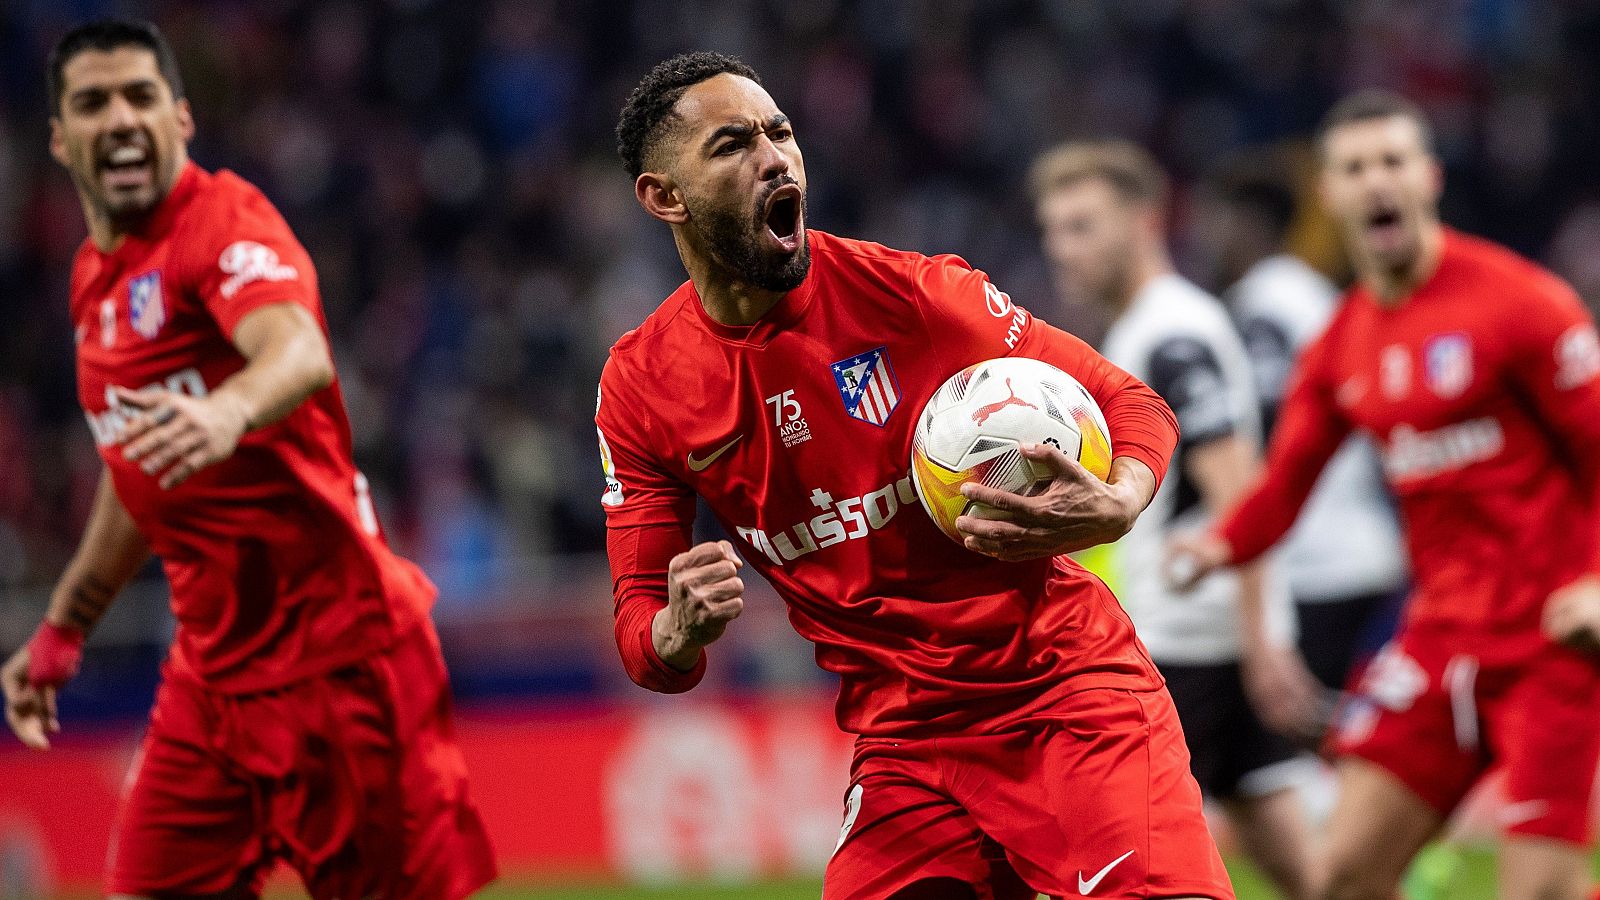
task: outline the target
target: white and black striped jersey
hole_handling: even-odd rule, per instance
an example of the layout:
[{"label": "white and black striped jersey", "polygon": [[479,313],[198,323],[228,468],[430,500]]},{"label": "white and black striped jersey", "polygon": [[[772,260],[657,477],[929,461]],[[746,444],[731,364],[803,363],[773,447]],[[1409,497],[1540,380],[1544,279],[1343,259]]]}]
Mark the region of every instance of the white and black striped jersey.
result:
[{"label": "white and black striped jersey", "polygon": [[[1166,541],[1172,533],[1205,527],[1215,511],[1204,509],[1197,489],[1187,470],[1187,454],[1210,441],[1235,434],[1258,446],[1261,439],[1260,412],[1248,356],[1221,302],[1174,273],[1149,281],[1111,327],[1104,342],[1103,355],[1159,392],[1175,413],[1182,434],[1166,478],[1131,532],[1116,544],[1116,564],[1121,594],[1140,636],[1158,663],[1206,664],[1231,661],[1239,656],[1238,582],[1232,571],[1217,572],[1188,593],[1177,593],[1167,585],[1163,571]],[[1286,641],[1292,639],[1293,621],[1286,590],[1278,584],[1269,592],[1272,629]]]}]

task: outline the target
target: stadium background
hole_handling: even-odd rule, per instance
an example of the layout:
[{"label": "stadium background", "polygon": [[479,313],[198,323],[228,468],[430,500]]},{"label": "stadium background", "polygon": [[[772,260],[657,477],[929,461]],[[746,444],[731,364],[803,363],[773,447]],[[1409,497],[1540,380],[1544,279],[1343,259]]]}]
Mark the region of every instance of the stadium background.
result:
[{"label": "stadium background", "polygon": [[[716,649],[709,683],[687,698],[655,698],[627,683],[612,647],[592,415],[595,382],[607,347],[683,279],[667,230],[638,211],[613,149],[612,126],[625,93],[655,61],[687,48],[711,48],[743,55],[796,123],[810,178],[809,223],[911,250],[961,253],[1037,313],[1093,339],[1104,326],[1093,311],[1053,291],[1040,257],[1021,179],[1033,154],[1065,136],[1122,135],[1152,147],[1177,178],[1172,234],[1181,270],[1212,289],[1200,179],[1235,152],[1268,144],[1306,165],[1306,136],[1330,101],[1350,89],[1378,84],[1405,92],[1430,112],[1448,174],[1445,219],[1545,261],[1600,305],[1600,7],[1558,0],[1002,2],[947,0],[629,3],[504,0],[294,0],[116,3],[87,0],[0,0],[0,652],[24,641],[84,521],[99,465],[75,400],[66,272],[85,227],[67,176],[48,158],[43,69],[48,46],[76,20],[113,12],[157,22],[175,45],[199,127],[192,155],[207,168],[230,167],[267,190],[316,259],[361,464],[393,542],[441,585],[437,617],[452,664],[476,785],[515,885],[576,879],[627,884],[721,881],[732,896],[758,896],[748,881],[791,877],[794,896],[807,895],[836,835],[848,744],[831,729],[829,682],[788,627],[778,599],[762,591]],[[0,748],[0,898],[93,885],[113,797],[149,701],[171,624],[154,567],[96,631],[84,672],[63,698],[64,747],[45,757]],[[1344,269],[1327,228],[1308,203],[1295,245],[1337,278]]]}]

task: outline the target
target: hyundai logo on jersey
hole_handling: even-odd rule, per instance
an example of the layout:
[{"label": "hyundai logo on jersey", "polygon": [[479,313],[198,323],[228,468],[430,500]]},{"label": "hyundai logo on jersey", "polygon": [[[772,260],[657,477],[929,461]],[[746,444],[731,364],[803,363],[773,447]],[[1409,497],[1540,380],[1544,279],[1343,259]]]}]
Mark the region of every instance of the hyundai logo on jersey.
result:
[{"label": "hyundai logo on jersey", "polygon": [[129,295],[130,323],[134,330],[147,340],[154,338],[164,323],[166,316],[160,284],[160,274],[157,270],[132,278],[129,283]]},{"label": "hyundai logo on jersey", "polygon": [[879,426],[883,425],[898,405],[900,396],[884,346],[831,364],[831,368],[847,413],[853,417]]}]

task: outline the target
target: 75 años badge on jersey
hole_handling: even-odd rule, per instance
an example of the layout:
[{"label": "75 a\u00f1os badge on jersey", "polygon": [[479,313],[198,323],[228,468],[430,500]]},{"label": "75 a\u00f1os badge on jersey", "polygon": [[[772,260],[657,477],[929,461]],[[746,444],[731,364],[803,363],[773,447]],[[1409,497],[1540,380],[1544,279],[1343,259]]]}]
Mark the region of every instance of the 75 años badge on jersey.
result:
[{"label": "75 a\u00f1os badge on jersey", "polygon": [[831,364],[831,369],[846,410],[850,416],[882,427],[899,404],[900,395],[887,354],[886,347],[880,347]]}]

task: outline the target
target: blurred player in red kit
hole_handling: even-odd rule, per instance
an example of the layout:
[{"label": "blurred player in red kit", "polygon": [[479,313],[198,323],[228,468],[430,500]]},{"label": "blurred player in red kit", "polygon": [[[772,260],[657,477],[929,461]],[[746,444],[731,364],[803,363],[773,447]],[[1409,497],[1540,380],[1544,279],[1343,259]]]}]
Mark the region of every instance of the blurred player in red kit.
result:
[{"label": "blurred player in red kit", "polygon": [[1367,92],[1345,99],[1330,112],[1319,137],[1323,196],[1340,225],[1360,278],[1322,336],[1304,353],[1281,411],[1262,481],[1213,530],[1174,546],[1199,571],[1254,559],[1285,534],[1323,466],[1349,432],[1360,428],[1378,442],[1387,481],[1399,499],[1416,585],[1400,633],[1370,665],[1335,735],[1341,793],[1330,827],[1324,898],[1388,898],[1409,861],[1490,765],[1503,768],[1507,795],[1499,897],[1587,898],[1592,788],[1600,755],[1600,657],[1589,651],[1600,592],[1600,509],[1600,346],[1593,323],[1572,290],[1554,275],[1498,246],[1443,227],[1437,214],[1442,178],[1423,115],[1403,98]]},{"label": "blurred player in red kit", "polygon": [[296,868],[313,897],[462,898],[494,877],[485,829],[467,795],[465,765],[451,731],[447,675],[428,613],[435,591],[420,569],[389,551],[362,478],[351,462],[350,431],[330,357],[313,263],[266,197],[230,172],[207,173],[187,159],[194,126],[170,48],[152,25],[108,19],[79,26],[61,39],[50,57],[51,152],[73,177],[90,231],[75,260],[71,288],[80,398],[105,468],[84,535],[34,636],[2,668],[7,721],[24,743],[43,750],[56,730],[55,692],[77,669],[82,642],[124,584],[153,552],[164,564],[178,625],[144,742],[129,779],[113,838],[108,889],[115,896],[253,897],[278,859]]},{"label": "blurred player in red kit", "polygon": [[[742,610],[744,558],[774,583],[798,632],[815,643],[818,663],[842,679],[836,710],[840,728],[858,735],[841,835],[824,880],[826,898],[1191,897],[1233,897],[1205,823],[1177,717],[1161,681],[1116,599],[1103,584],[1060,553],[1120,538],[1150,501],[1178,437],[1172,413],[1156,394],[1075,338],[1034,319],[980,273],[952,255],[932,258],[806,229],[806,176],[794,129],[745,63],[718,54],[696,53],[667,60],[646,76],[628,99],[618,125],[619,147],[643,209],[670,226],[689,279],[640,326],[618,340],[602,376],[598,414],[618,645],[630,677],[656,692],[688,691],[703,677],[709,646]],[[1023,451],[1059,474],[1046,492],[1027,498],[966,484],[968,496],[1002,511],[1010,521],[961,517],[966,546],[953,546],[919,507],[908,472],[915,413],[947,377],[977,361],[1010,354],[1044,359],[1077,376],[1103,408],[1116,447],[1110,482],[1102,482],[1051,446]],[[690,544],[697,493],[735,540]]]}]

